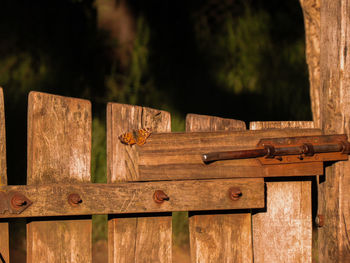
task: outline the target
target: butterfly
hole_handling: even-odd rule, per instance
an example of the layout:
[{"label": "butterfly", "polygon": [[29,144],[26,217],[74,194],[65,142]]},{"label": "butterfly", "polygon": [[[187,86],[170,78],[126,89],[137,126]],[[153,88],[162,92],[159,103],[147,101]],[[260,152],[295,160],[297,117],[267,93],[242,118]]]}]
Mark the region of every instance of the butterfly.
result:
[{"label": "butterfly", "polygon": [[132,145],[136,144],[140,146],[145,144],[147,139],[151,134],[152,132],[150,128],[141,128],[143,129],[134,130],[131,132],[129,132],[122,134],[118,137],[119,139],[123,144]]}]

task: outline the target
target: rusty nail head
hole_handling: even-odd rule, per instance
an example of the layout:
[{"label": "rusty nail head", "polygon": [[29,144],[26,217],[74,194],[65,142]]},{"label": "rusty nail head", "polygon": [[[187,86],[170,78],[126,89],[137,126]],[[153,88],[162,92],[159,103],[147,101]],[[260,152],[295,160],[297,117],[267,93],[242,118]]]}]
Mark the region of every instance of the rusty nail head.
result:
[{"label": "rusty nail head", "polygon": [[315,219],[316,226],[319,227],[323,227],[325,223],[325,220],[324,215],[320,214],[318,214]]},{"label": "rusty nail head", "polygon": [[242,195],[242,193],[240,189],[241,188],[235,187],[231,187],[229,190],[229,198],[234,201],[240,200],[239,199]]},{"label": "rusty nail head", "polygon": [[165,201],[169,201],[170,198],[161,190],[156,190],[154,193],[153,198],[156,203],[160,203],[159,204],[164,202]]},{"label": "rusty nail head", "polygon": [[25,197],[22,194],[18,193],[14,193],[11,199],[11,204],[12,208],[17,209],[27,205],[27,201]]},{"label": "rusty nail head", "polygon": [[68,200],[69,204],[73,206],[77,206],[83,202],[79,194],[75,193],[73,193],[68,196]]}]

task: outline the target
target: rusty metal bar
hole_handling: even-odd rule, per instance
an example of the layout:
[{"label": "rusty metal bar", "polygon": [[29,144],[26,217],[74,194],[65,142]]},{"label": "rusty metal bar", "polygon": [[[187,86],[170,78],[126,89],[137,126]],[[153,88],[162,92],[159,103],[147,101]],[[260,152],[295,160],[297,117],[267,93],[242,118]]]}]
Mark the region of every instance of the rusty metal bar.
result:
[{"label": "rusty metal bar", "polygon": [[286,146],[276,147],[272,145],[263,145],[263,148],[250,149],[246,150],[232,151],[216,152],[206,153],[202,155],[202,159],[204,163],[208,163],[221,160],[225,160],[242,159],[263,157],[268,158],[273,158],[282,156],[293,155],[308,156],[312,156],[316,153],[323,153],[340,152],[344,154],[349,154],[350,150],[350,143],[347,141],[341,141],[336,143],[318,144],[304,143],[298,146]]},{"label": "rusty metal bar", "polygon": [[202,159],[205,163],[215,161],[219,160],[240,159],[252,158],[261,157],[265,156],[267,153],[266,147],[262,149],[256,149],[237,151],[233,151],[217,152],[207,153],[202,155]]}]

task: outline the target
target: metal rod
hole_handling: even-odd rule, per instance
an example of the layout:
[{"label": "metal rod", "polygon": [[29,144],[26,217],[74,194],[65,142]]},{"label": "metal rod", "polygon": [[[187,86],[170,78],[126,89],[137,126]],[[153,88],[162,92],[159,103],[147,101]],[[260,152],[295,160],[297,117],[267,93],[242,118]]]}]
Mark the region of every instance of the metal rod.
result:
[{"label": "metal rod", "polygon": [[243,159],[260,157],[273,158],[276,156],[293,155],[299,155],[312,156],[316,153],[339,152],[347,153],[349,146],[349,142],[339,142],[341,143],[331,144],[314,145],[306,143],[299,146],[281,147],[275,147],[271,145],[265,145],[264,148],[260,148],[244,150],[236,151],[214,152],[202,154],[202,158],[203,162],[208,163],[221,160]]},{"label": "metal rod", "polygon": [[255,149],[249,150],[235,151],[217,152],[207,153],[202,155],[202,160],[206,163],[219,160],[240,159],[251,158],[262,157],[266,155],[268,153],[266,148],[262,148],[264,149]]}]

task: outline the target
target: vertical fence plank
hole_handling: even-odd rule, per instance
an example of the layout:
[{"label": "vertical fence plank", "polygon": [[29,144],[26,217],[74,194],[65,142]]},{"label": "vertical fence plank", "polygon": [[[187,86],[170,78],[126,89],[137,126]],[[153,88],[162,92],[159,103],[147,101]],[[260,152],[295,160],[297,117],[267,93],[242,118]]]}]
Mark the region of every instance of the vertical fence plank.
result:
[{"label": "vertical fence plank", "polygon": [[[251,213],[219,214],[220,213],[211,214],[190,212],[189,219],[190,235],[191,257],[192,262],[233,262],[240,263],[253,262],[251,236]],[[186,118],[186,132],[207,131],[240,130],[246,130],[245,122],[231,119],[226,119],[202,115],[188,114]]]},{"label": "vertical fence plank", "polygon": [[[5,118],[4,105],[3,90],[0,86],[0,185],[7,185],[7,176],[6,153],[6,147],[5,126]],[[8,222],[0,222],[0,262],[4,261],[5,262],[9,262],[9,243]]]},{"label": "vertical fence plank", "polygon": [[[311,262],[312,238],[312,219],[311,196],[311,182],[307,181],[301,181],[299,182],[267,182],[267,205],[266,203],[267,210],[253,215],[253,233],[254,255],[254,262],[277,262],[304,263]],[[292,122],[254,122],[250,123],[250,130],[274,129],[293,128],[314,128],[313,122],[290,121]]]},{"label": "vertical fence plank", "polygon": [[[141,214],[126,216],[115,216],[111,215],[108,223],[109,233],[109,262],[164,262],[168,263],[172,262],[172,250],[171,246],[172,242],[172,221],[170,212],[160,214]],[[151,128],[153,132],[171,132],[170,118],[170,114],[166,112],[148,108],[114,103],[109,103],[107,107],[107,177],[109,183],[114,183],[122,181],[138,181],[137,156],[136,145],[130,146],[122,144],[118,138],[120,134],[141,128]]]},{"label": "vertical fence plank", "polygon": [[[29,96],[28,111],[28,151],[27,184],[34,184],[57,183],[61,182],[68,183],[85,183],[90,182],[91,140],[91,105],[89,101],[58,96],[35,92],[31,92]],[[91,262],[91,216],[74,220],[51,218],[48,222],[44,219],[27,222],[27,263],[48,262]]]},{"label": "vertical fence plank", "polygon": [[[321,79],[319,87],[319,91],[321,94],[318,104],[322,105],[320,115],[317,121],[320,121],[322,129],[326,134],[333,133],[344,133],[350,136],[350,60],[349,52],[350,50],[350,0],[345,0],[339,1],[321,0],[320,53],[320,73]],[[318,186],[319,194],[319,202],[318,213],[324,217],[324,226],[318,229],[318,242],[319,262],[337,262],[344,263],[350,262],[350,190],[350,161],[344,161],[335,163],[326,168],[325,175]]]}]

